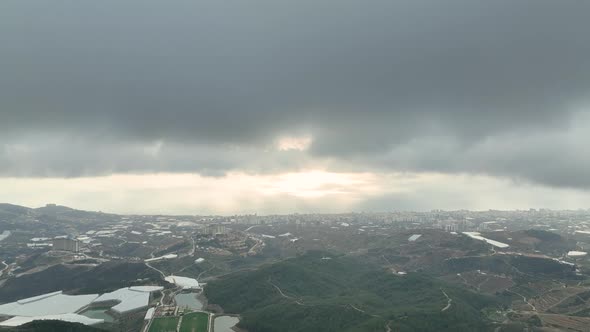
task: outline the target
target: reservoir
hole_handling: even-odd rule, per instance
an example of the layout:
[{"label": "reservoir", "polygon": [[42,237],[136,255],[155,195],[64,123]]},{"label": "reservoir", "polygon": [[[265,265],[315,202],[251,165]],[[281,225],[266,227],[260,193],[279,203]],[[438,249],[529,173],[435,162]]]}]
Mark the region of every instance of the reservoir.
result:
[{"label": "reservoir", "polygon": [[202,302],[198,299],[195,297],[199,294],[197,293],[180,293],[175,296],[175,299],[177,306],[182,307],[188,307],[191,309],[196,310],[200,310],[204,307],[203,306]]},{"label": "reservoir", "polygon": [[214,331],[217,332],[234,332],[231,328],[236,325],[239,321],[240,320],[236,317],[228,316],[219,316],[214,319]]}]

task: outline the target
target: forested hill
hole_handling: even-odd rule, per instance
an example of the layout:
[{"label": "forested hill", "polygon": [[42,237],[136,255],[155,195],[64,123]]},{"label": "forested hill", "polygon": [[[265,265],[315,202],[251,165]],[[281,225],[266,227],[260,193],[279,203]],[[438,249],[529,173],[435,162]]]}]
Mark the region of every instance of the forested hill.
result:
[{"label": "forested hill", "polygon": [[218,304],[228,312],[242,314],[240,326],[251,332],[346,331],[388,331],[387,326],[393,331],[484,331],[491,328],[480,311],[485,307],[499,306],[497,300],[450,285],[428,276],[415,273],[401,276],[396,275],[360,258],[347,256],[336,256],[320,252],[311,252],[302,256],[266,266],[254,271],[236,273],[211,282],[206,286],[206,294],[210,303]]}]

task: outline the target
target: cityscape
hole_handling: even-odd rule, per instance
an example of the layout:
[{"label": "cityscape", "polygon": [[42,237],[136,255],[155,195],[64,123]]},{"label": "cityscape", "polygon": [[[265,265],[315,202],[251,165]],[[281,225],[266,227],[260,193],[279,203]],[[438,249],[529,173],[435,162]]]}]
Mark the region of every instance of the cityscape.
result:
[{"label": "cityscape", "polygon": [[51,1],[1,0],[0,5],[0,332],[590,332],[590,0],[312,0],[278,1],[139,0]]},{"label": "cityscape", "polygon": [[[542,325],[575,329],[588,323],[579,313],[590,311],[590,302],[583,300],[590,291],[590,285],[584,281],[590,273],[590,261],[587,256],[590,240],[590,210],[562,210],[534,209],[519,211],[453,211],[317,214],[208,216],[122,215],[83,211],[53,204],[36,209],[4,204],[0,207],[0,225],[2,230],[0,296],[10,302],[0,305],[0,327],[15,327],[37,320],[58,320],[119,331],[184,331],[190,326],[203,326],[209,331],[225,331],[240,322],[240,312],[226,312],[208,286],[211,281],[216,288],[226,275],[268,266],[287,259],[301,259],[321,253],[320,262],[348,256],[370,261],[401,279],[415,274],[436,275],[438,279],[481,293],[504,297],[504,302],[485,317],[498,327],[540,320]],[[292,292],[273,282],[267,286],[285,300],[301,301],[291,297]],[[452,296],[444,292],[449,301],[442,311],[453,309]],[[505,270],[502,260],[510,260],[514,270]],[[542,270],[533,278],[522,269]],[[549,277],[551,283],[540,289],[539,281]],[[24,289],[18,285],[46,280]],[[362,311],[362,306],[350,303],[353,310]],[[105,273],[114,280],[100,281]]]}]

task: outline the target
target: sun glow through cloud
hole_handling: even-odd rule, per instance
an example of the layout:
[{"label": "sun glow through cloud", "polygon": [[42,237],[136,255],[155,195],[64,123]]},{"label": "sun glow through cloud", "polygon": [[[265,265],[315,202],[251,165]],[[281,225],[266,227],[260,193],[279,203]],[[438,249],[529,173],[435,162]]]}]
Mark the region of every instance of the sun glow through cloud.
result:
[{"label": "sun glow through cloud", "polygon": [[283,137],[279,139],[276,143],[277,149],[280,151],[287,151],[292,150],[303,151],[308,149],[314,139],[310,136],[303,136],[299,137],[291,136],[286,136],[288,137]]},{"label": "sun glow through cloud", "polygon": [[566,207],[575,208],[590,200],[590,194],[576,190],[562,189],[556,195],[556,189],[482,176],[454,175],[435,173],[340,173],[321,170],[304,171],[269,175],[256,175],[237,172],[218,177],[210,177],[186,173],[121,174],[100,177],[62,178],[0,178],[0,188],[11,188],[0,192],[0,201],[15,202],[34,207],[54,203],[75,207],[81,209],[119,213],[156,214],[234,214],[251,213],[270,214],[292,212],[327,212],[421,210],[423,206],[433,209],[439,208],[456,209],[468,208],[473,209],[527,209],[531,207]]}]

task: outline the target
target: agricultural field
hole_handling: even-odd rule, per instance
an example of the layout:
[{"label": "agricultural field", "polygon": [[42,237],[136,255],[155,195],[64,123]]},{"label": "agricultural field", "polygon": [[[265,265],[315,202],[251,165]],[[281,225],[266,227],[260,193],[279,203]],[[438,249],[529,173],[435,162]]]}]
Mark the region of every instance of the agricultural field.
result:
[{"label": "agricultural field", "polygon": [[502,277],[500,276],[496,276],[490,275],[488,278],[478,285],[480,292],[487,294],[493,294],[497,292],[500,292],[513,286],[514,285],[513,281],[509,278]]},{"label": "agricultural field", "polygon": [[207,313],[199,312],[187,314],[182,317],[182,319],[180,328],[180,332],[207,332],[208,328],[209,316]]},{"label": "agricultural field", "polygon": [[156,318],[153,320],[149,330],[149,332],[176,332],[177,327],[179,319],[180,318],[172,317],[165,317],[161,318]]},{"label": "agricultural field", "polygon": [[536,307],[538,311],[542,312],[550,309],[555,306],[557,306],[571,297],[575,297],[579,293],[583,292],[587,289],[575,287],[569,287],[567,288],[555,289],[545,293],[539,297],[531,299],[531,303]]},{"label": "agricultural field", "polygon": [[578,293],[562,301],[558,304],[554,306],[549,310],[551,313],[564,314],[569,314],[577,316],[587,316],[586,312],[590,309],[590,291],[583,291],[585,292]]},{"label": "agricultural field", "polygon": [[588,331],[588,327],[590,326],[590,318],[579,317],[562,315],[550,314],[538,314],[545,326],[549,326],[554,327],[560,329],[565,329],[569,331],[578,331],[583,332]]},{"label": "agricultural field", "polygon": [[494,294],[497,292],[501,292],[515,285],[511,278],[492,274],[474,271],[470,271],[468,272],[462,273],[445,277],[446,280],[453,282],[457,282],[466,286],[475,291],[486,294]]},{"label": "agricultural field", "polygon": [[515,292],[530,298],[540,297],[542,295],[555,289],[559,289],[563,288],[564,284],[559,282],[556,282],[548,280],[542,280],[544,281],[528,282],[523,282],[514,287],[509,290]]}]

